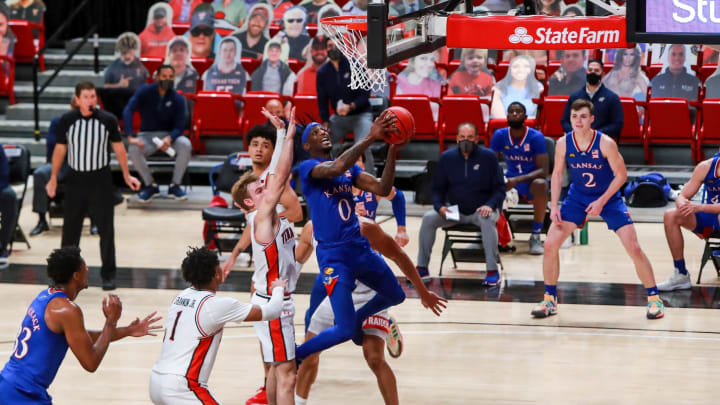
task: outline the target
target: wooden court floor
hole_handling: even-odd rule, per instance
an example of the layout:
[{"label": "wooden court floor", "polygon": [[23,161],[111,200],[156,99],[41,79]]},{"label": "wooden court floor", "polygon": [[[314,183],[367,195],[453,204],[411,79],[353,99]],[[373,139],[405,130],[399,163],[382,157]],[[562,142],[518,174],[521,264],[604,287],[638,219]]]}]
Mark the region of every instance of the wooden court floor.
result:
[{"label": "wooden court floor", "polygon": [[[560,314],[544,321],[530,319],[531,303],[452,300],[446,313],[438,318],[422,308],[418,299],[411,298],[391,311],[401,325],[405,348],[401,358],[388,359],[397,376],[401,404],[640,404],[715,404],[720,396],[717,371],[720,367],[720,323],[716,309],[667,308],[665,320],[646,321],[643,307],[616,305],[560,305]],[[83,370],[70,352],[50,390],[56,404],[150,404],[147,391],[149,372],[160,351],[162,336],[125,340],[113,343],[100,369],[92,375]],[[200,212],[188,211],[130,210],[121,207],[116,214],[116,235],[119,266],[165,269],[178,268],[187,246],[202,244]],[[244,404],[263,380],[257,341],[250,324],[228,325],[210,381],[210,389],[222,404]],[[632,265],[615,236],[600,223],[590,223],[590,244],[561,251],[561,281],[606,285],[638,283]],[[310,397],[309,404],[382,404],[375,380],[365,364],[360,349],[348,342],[324,353],[318,378]],[[0,283],[0,295],[5,303],[0,309],[0,355],[7,359],[26,307],[40,290],[41,285]],[[116,291],[123,301],[124,313],[121,324],[156,310],[164,315],[177,290],[134,288],[121,288]],[[661,224],[638,224],[639,239],[654,266],[658,282],[673,271]],[[526,255],[527,245],[520,239],[517,252],[503,255],[506,280],[542,280],[541,258]],[[59,245],[60,227],[54,227],[50,232],[30,240],[33,246],[29,251],[20,246],[10,260],[15,263],[42,263],[51,249]],[[78,297],[88,327],[102,327],[101,301],[104,294],[98,287],[91,287]],[[703,243],[686,232],[687,263],[696,277]],[[88,235],[86,227],[81,245],[89,265],[99,265],[99,239]],[[482,276],[477,265],[463,264],[456,271],[446,261],[444,276],[473,280]],[[407,219],[412,242],[406,248],[412,259],[416,259],[419,218]],[[296,340],[301,342],[302,318],[309,296],[297,294]],[[442,236],[439,232],[431,264],[431,273],[437,277]],[[703,285],[717,287],[720,283],[710,264],[703,275]],[[27,232],[33,227],[36,217],[25,209],[20,223]],[[220,292],[244,301],[250,300],[247,292]],[[314,256],[302,272],[318,272]],[[394,229],[393,220],[383,225],[389,232]]]}]

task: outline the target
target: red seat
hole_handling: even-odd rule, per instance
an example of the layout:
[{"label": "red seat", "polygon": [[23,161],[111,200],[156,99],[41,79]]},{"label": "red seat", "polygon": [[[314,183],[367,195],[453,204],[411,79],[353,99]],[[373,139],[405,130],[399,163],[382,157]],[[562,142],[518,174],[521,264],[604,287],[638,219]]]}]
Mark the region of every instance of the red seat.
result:
[{"label": "red seat", "polygon": [[440,110],[439,129],[439,134],[440,154],[447,148],[444,141],[455,141],[457,134],[457,129],[459,125],[465,122],[471,122],[476,125],[479,139],[486,145],[488,144],[486,129],[486,125],[482,109],[482,104],[488,104],[488,101],[483,99],[476,95],[448,95],[443,98]]},{"label": "red seat", "polygon": [[199,77],[201,78],[205,71],[211,67],[214,61],[215,60],[203,57],[192,57],[191,62],[193,66],[197,72]]},{"label": "red seat", "polygon": [[149,74],[147,78],[147,83],[154,83],[154,75],[158,68],[158,67],[162,65],[164,59],[160,57],[148,56],[141,56],[140,60],[147,70]]},{"label": "red seat", "polygon": [[318,29],[318,25],[316,24],[307,24],[306,26],[307,32],[310,37],[315,37],[317,34],[319,30]]},{"label": "red seat", "polygon": [[[266,117],[261,113],[261,108],[264,107],[269,100],[274,99],[281,100],[282,96],[278,93],[273,92],[255,91],[250,91],[243,96],[244,102],[242,120],[241,133],[245,134],[256,125],[263,124],[267,121]],[[246,144],[243,145],[247,148]]]},{"label": "red seat", "polygon": [[700,161],[706,158],[703,150],[703,146],[720,144],[720,99],[705,99],[702,103],[698,116],[699,131],[698,132],[698,147],[697,160]]},{"label": "red seat", "polygon": [[296,74],[305,66],[305,62],[303,62],[297,59],[291,58],[288,59],[288,64],[291,70]]},{"label": "red seat", "polygon": [[192,97],[195,101],[194,105],[192,121],[192,137],[193,149],[204,152],[204,142],[199,138],[210,135],[241,137],[242,133],[241,129],[242,119],[235,102],[237,100],[241,100],[242,96],[226,92],[220,92],[200,91]]},{"label": "red seat", "polygon": [[[45,46],[45,29],[43,25],[22,20],[10,20],[9,25],[16,37],[16,42],[14,47],[13,56],[16,62],[27,63],[33,63],[36,54]],[[39,57],[39,66],[41,71],[45,71],[44,54]],[[33,29],[39,32],[38,40],[36,42],[33,35]]]},{"label": "red seat", "polygon": [[7,95],[9,99],[10,104],[14,104],[16,103],[14,95],[14,79],[15,63],[14,59],[5,55],[0,55],[0,95]]},{"label": "red seat", "polygon": [[718,66],[717,62],[713,64],[705,64],[699,67],[693,64],[693,70],[695,70],[697,78],[704,84],[707,78],[711,76],[712,74],[716,72]]},{"label": "red seat", "polygon": [[696,150],[695,127],[690,120],[689,101],[681,98],[654,98],[649,101],[644,130],[645,135],[644,142],[644,146],[645,158],[648,164],[654,164],[655,162],[651,147],[657,145],[687,144],[691,148],[693,160],[696,156]]},{"label": "red seat", "polygon": [[438,124],[434,121],[429,96],[422,94],[412,95],[414,94],[404,94],[400,95],[395,95],[391,102],[391,106],[398,106],[406,108],[413,115],[415,126],[414,139],[437,140]]},{"label": "red seat", "polygon": [[546,136],[556,139],[562,137],[565,133],[561,121],[569,96],[548,96],[539,102],[542,107],[539,118],[540,124],[540,131]]},{"label": "red seat", "polygon": [[269,28],[269,30],[270,38],[274,38],[276,34],[280,31],[281,28],[280,25],[276,24],[271,24]]},{"label": "red seat", "polygon": [[246,57],[242,57],[241,60],[242,65],[248,74],[248,75],[252,75],[252,74],[262,62],[262,61],[263,60],[254,58]]},{"label": "red seat", "polygon": [[646,74],[649,80],[651,80],[658,74],[662,71],[663,65],[664,64],[658,63],[654,63],[649,66],[641,66],[641,68]]},{"label": "red seat", "polygon": [[188,22],[174,22],[170,25],[173,31],[176,35],[181,36],[185,34],[189,29],[190,27],[190,23]]},{"label": "red seat", "polygon": [[[493,135],[496,130],[506,127],[508,127],[508,123],[506,119],[493,118],[488,121],[487,136],[489,142]],[[525,120],[525,124],[527,127],[534,128],[536,127],[537,123],[536,119],[529,118]]]},{"label": "red seat", "polygon": [[[502,61],[493,66],[494,72],[494,77],[496,81],[499,81],[503,79],[507,74],[509,67],[510,61]],[[489,65],[488,68],[492,68]]]},{"label": "red seat", "polygon": [[620,143],[626,144],[627,143],[643,143],[643,129],[637,109],[639,105],[633,97],[620,97],[623,110],[624,124],[620,136]]},{"label": "red seat", "polygon": [[448,63],[447,68],[447,76],[449,79],[451,75],[459,68],[461,64],[461,60],[452,60]]},{"label": "red seat", "polygon": [[305,123],[314,122],[322,122],[319,111],[317,96],[313,94],[297,94],[293,97],[292,102],[295,107],[295,113],[297,121]]}]

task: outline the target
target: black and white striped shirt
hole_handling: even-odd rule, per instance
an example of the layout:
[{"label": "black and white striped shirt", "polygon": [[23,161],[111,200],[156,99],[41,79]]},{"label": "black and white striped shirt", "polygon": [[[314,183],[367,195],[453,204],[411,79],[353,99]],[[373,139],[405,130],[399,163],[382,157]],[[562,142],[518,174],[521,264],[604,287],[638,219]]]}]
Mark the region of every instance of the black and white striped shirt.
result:
[{"label": "black and white striped shirt", "polygon": [[83,117],[79,110],[70,111],[62,116],[59,123],[57,133],[57,144],[67,144],[67,161],[72,170],[83,172],[96,171],[109,165],[110,161],[109,144],[115,142],[121,142],[121,138],[117,120],[114,115],[95,108],[89,117]]}]

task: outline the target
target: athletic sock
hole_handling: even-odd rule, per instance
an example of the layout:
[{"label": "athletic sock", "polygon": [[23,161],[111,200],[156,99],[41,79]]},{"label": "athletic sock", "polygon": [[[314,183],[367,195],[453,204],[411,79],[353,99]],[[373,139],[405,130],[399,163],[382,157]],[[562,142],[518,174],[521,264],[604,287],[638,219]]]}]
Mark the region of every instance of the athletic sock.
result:
[{"label": "athletic sock", "polygon": [[688,274],[688,270],[686,268],[685,260],[683,259],[679,259],[681,260],[674,260],[674,266],[678,271],[679,273],[684,275]]},{"label": "athletic sock", "polygon": [[657,286],[654,286],[650,288],[646,288],[648,298],[657,296],[658,295],[658,291]]},{"label": "athletic sock", "polygon": [[306,405],[307,403],[307,398],[303,398],[295,394],[294,398],[295,404],[296,405]]},{"label": "athletic sock", "polygon": [[542,231],[543,225],[543,223],[541,222],[537,222],[533,221],[532,226],[532,232],[531,230],[532,235],[540,235]]},{"label": "athletic sock", "polygon": [[556,302],[557,300],[557,285],[551,285],[545,284],[545,294],[553,297]]}]

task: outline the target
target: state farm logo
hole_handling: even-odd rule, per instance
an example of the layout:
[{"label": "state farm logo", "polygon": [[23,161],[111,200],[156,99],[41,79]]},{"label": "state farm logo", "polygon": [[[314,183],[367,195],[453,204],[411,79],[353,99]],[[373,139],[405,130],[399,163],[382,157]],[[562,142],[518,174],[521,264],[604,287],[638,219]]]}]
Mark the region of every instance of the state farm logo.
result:
[{"label": "state farm logo", "polygon": [[514,33],[510,35],[508,39],[511,44],[577,44],[615,44],[620,42],[620,30],[612,30],[592,29],[586,26],[578,27],[565,27],[561,30],[554,30],[550,27],[538,27],[532,36],[526,27],[519,26],[515,28]]},{"label": "state farm logo", "polygon": [[525,44],[529,44],[534,41],[533,37],[527,33],[527,29],[524,27],[516,27],[514,34],[509,36],[509,41],[514,44],[522,43]]}]

